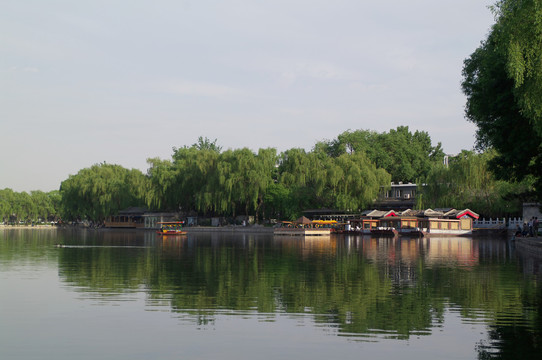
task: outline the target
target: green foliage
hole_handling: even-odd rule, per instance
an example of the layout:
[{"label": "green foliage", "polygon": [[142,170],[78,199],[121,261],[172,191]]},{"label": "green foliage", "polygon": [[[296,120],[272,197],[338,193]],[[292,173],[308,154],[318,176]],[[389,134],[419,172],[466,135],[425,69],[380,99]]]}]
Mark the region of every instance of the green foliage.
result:
[{"label": "green foliage", "polygon": [[514,92],[521,110],[531,121],[539,136],[542,136],[542,69],[540,65],[542,61],[542,0],[500,0],[493,9],[497,18],[497,23],[493,31],[497,35],[497,40],[500,45],[500,50],[506,58],[506,71],[509,77],[514,83]]},{"label": "green foliage", "polygon": [[392,181],[414,182],[417,178],[426,176],[434,165],[442,163],[444,156],[440,143],[433,147],[428,132],[418,131],[412,134],[407,126],[400,126],[384,134],[366,130],[347,131],[342,133],[335,140],[317,143],[315,150],[322,151],[333,157],[337,157],[345,154],[364,153],[377,167],[385,170],[392,175]]},{"label": "green foliage", "polygon": [[148,206],[155,209],[193,211],[207,215],[218,216],[255,215],[257,221],[260,217],[284,219],[292,219],[301,215],[302,211],[311,208],[333,208],[341,210],[357,211],[375,200],[381,188],[389,184],[391,178],[385,170],[377,168],[363,152],[359,152],[331,157],[326,152],[317,150],[308,153],[302,149],[290,149],[279,155],[274,148],[260,149],[257,154],[246,148],[221,152],[216,143],[200,137],[199,142],[189,147],[173,148],[172,160],[149,159],[148,186],[145,199]]},{"label": "green foliage", "polygon": [[461,208],[471,208],[486,217],[499,217],[521,214],[522,201],[531,188],[529,181],[514,183],[497,180],[491,171],[489,165],[496,157],[495,151],[489,151],[479,154],[465,150],[456,156],[449,159],[449,167],[442,166],[434,167],[426,179],[425,185],[420,192],[424,207],[435,208],[444,208],[448,207]]},{"label": "green foliage", "polygon": [[[462,184],[464,179],[471,179],[470,161],[474,158],[466,152],[467,163],[457,161],[452,170],[441,168],[443,154],[440,144],[434,147],[427,133],[417,131],[412,134],[406,126],[381,134],[362,130],[343,132],[336,140],[317,143],[312,151],[294,148],[278,154],[274,148],[262,149],[255,153],[247,148],[223,151],[216,141],[200,137],[195,145],[174,148],[171,160],[152,158],[147,160],[149,167],[145,176],[138,170],[128,170],[119,165],[99,164],[82,170],[62,182],[60,191],[48,197],[66,220],[83,219],[99,221],[130,206],[145,206],[154,210],[196,213],[208,216],[234,217],[238,215],[253,215],[257,219],[296,219],[304,210],[325,208],[349,212],[358,212],[372,205],[379,193],[388,188],[392,179],[413,180],[428,178],[430,185],[425,193],[420,192],[420,203],[459,207],[469,198],[477,205],[485,198],[487,205],[484,209],[493,209],[496,195],[508,196],[516,191],[504,183],[496,183],[484,167],[486,178],[470,182],[465,186],[446,192],[441,188],[444,182]],[[22,195],[18,202],[0,202],[0,208],[18,206],[20,214],[33,213]],[[42,193],[35,192],[34,196],[41,209],[48,208]],[[48,210],[41,211],[39,215],[44,216]],[[386,169],[396,172],[391,175]],[[5,215],[11,210],[2,210]],[[480,206],[472,206],[479,211]]]},{"label": "green foliage", "polygon": [[198,149],[199,150],[210,150],[219,153],[222,151],[222,147],[218,145],[217,144],[217,139],[216,139],[212,141],[210,140],[206,137],[204,138],[200,136],[197,143],[193,144],[192,147],[194,147]]},{"label": "green foliage", "polygon": [[[163,195],[162,201],[167,207],[175,209],[179,207],[186,210],[192,210],[205,214],[235,215],[240,211],[248,215],[249,212],[257,213],[262,205],[266,189],[273,180],[272,176],[276,160],[276,149],[260,149],[257,155],[248,149],[228,150],[221,153],[214,148],[195,146],[174,149],[173,162],[162,162],[158,160],[153,160],[153,166],[149,172],[151,184],[163,183],[163,190],[159,195],[155,190],[150,190],[158,196]],[[160,178],[154,180],[155,175]]]},{"label": "green foliage", "polygon": [[542,89],[542,70],[540,66],[542,53],[542,24],[540,20],[542,15],[541,1],[537,0],[520,1],[516,0],[503,0],[498,2],[494,8],[497,21],[487,38],[464,63],[462,88],[467,97],[466,114],[467,118],[477,125],[477,144],[480,149],[494,148],[498,153],[491,164],[491,168],[500,179],[517,181],[530,176],[534,179],[539,199],[542,192]]},{"label": "green foliage", "polygon": [[[390,176],[385,170],[376,168],[374,164],[370,162],[364,152],[358,152],[350,154],[345,153],[337,157],[331,157],[316,147],[314,152],[307,153],[301,149],[290,149],[283,154],[279,168],[280,182],[295,191],[290,197],[290,201],[295,203],[296,207],[300,209],[319,208],[331,208],[348,211],[358,211],[373,202],[383,186],[387,186],[390,182]],[[297,198],[295,194],[303,195]]]},{"label": "green foliage", "polygon": [[116,214],[121,210],[131,206],[143,206],[147,185],[147,181],[143,174],[137,169],[128,170],[119,165],[114,165],[103,163],[79,171],[76,175],[72,175],[61,183],[60,192],[62,199],[63,218],[66,220],[83,219],[102,221],[108,216]]},{"label": "green foliage", "polygon": [[17,193],[10,189],[0,190],[0,222],[9,223],[18,223],[21,221],[25,223],[31,223],[51,221],[58,219],[60,211],[60,196],[58,191],[54,191],[47,193],[40,191],[33,191],[29,194],[26,192]]},{"label": "green foliage", "polygon": [[[154,247],[133,249],[104,246],[91,247],[85,250],[67,247],[58,253],[59,274],[64,282],[85,291],[113,298],[125,294],[128,289],[140,290],[143,285],[148,291],[149,301],[171,307],[171,311],[195,316],[186,319],[212,318],[227,311],[239,314],[254,311],[267,314],[304,314],[313,318],[316,323],[331,324],[344,336],[365,335],[404,338],[429,334],[447,320],[445,316],[449,309],[455,309],[460,317],[468,322],[481,321],[491,327],[504,326],[510,329],[525,329],[520,333],[538,347],[542,326],[539,316],[541,301],[540,283],[518,270],[516,262],[504,263],[505,246],[494,239],[480,240],[435,239],[429,244],[416,240],[360,240],[360,246],[348,246],[346,239],[313,242],[309,241],[269,240],[259,237],[251,238],[250,246],[234,237],[208,237],[201,235],[191,242],[177,241]],[[0,256],[5,263],[13,248],[20,248],[20,253],[41,250],[44,240],[32,239],[0,242]],[[89,237],[87,244],[116,244],[118,240],[113,233],[101,233],[102,239]],[[72,241],[72,235],[66,234],[66,241]],[[519,339],[511,338],[509,346]],[[57,234],[51,242],[59,239]]]}]

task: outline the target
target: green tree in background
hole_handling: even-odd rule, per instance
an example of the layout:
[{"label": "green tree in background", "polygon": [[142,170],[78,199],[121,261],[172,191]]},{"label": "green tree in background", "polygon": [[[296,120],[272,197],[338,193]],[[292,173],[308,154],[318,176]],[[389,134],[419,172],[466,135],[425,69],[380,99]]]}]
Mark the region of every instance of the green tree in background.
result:
[{"label": "green tree in background", "polygon": [[317,143],[314,149],[322,151],[333,157],[337,157],[343,154],[365,153],[369,160],[373,162],[378,168],[384,169],[392,175],[392,181],[397,181],[413,182],[426,176],[435,164],[441,164],[445,156],[440,143],[436,146],[432,145],[430,137],[427,132],[421,131],[411,132],[407,126],[400,126],[395,129],[391,129],[389,132],[381,133],[365,130],[346,131],[339,135],[337,139]]},{"label": "green tree in background", "polygon": [[262,218],[291,219],[300,216],[304,210],[311,208],[332,208],[355,211],[374,201],[382,188],[389,185],[390,177],[385,170],[377,168],[363,152],[341,155],[337,157],[331,157],[325,152],[316,149],[310,153],[302,149],[290,149],[279,155],[274,148],[261,149],[256,153],[246,148],[221,152],[221,146],[200,137],[198,142],[189,147],[173,148],[172,160],[149,159],[148,182],[145,198],[147,205],[154,209],[191,211],[204,215],[234,217],[238,215],[255,216],[256,221]]},{"label": "green tree in background", "polygon": [[[280,183],[291,189],[290,201],[295,203],[294,208],[302,209],[319,208],[332,208],[347,211],[358,211],[373,202],[383,187],[389,186],[391,177],[384,169],[377,168],[375,164],[371,162],[363,152],[357,152],[349,154],[344,153],[336,157],[329,157],[318,145],[313,152],[307,153],[301,149],[290,149],[283,154],[279,168]],[[302,195],[297,198],[296,194]]]},{"label": "green tree in background", "polygon": [[18,223],[21,221],[25,223],[36,223],[56,220],[60,214],[60,196],[58,191],[53,191],[46,193],[42,191],[33,191],[29,194],[26,192],[15,192],[9,189],[0,190],[0,222],[9,223]]},{"label": "green tree in background", "polygon": [[178,211],[209,216],[234,217],[239,215],[254,216],[256,221],[263,219],[294,219],[300,216],[304,210],[324,208],[357,213],[374,202],[381,191],[389,187],[392,177],[383,166],[378,165],[377,161],[398,172],[398,179],[414,179],[420,171],[424,174],[443,156],[439,145],[433,148],[430,137],[424,132],[409,133],[408,127],[400,127],[385,134],[372,133],[365,131],[345,132],[335,141],[317,143],[312,151],[294,148],[280,154],[273,148],[261,149],[256,153],[246,148],[222,151],[216,140],[200,137],[192,146],[174,147],[170,161],[152,157],[147,160],[149,167],[145,176],[137,170],[127,170],[118,165],[100,164],[84,170],[62,182],[60,194],[62,198],[61,207],[66,219],[82,218],[99,221],[129,206],[145,205],[151,210]]},{"label": "green tree in background", "polygon": [[445,208],[449,207],[458,208],[471,208],[486,217],[495,217],[519,215],[522,208],[523,194],[529,191],[532,185],[528,179],[520,183],[498,180],[490,170],[490,164],[497,155],[495,151],[488,151],[482,154],[464,150],[460,154],[449,159],[449,167],[441,166],[434,167],[427,177],[424,187],[420,189],[419,195],[423,200],[423,208]]},{"label": "green tree in background", "polygon": [[491,164],[491,168],[498,178],[515,181],[531,176],[534,180],[539,199],[542,191],[542,116],[542,69],[540,65],[542,53],[541,30],[542,2],[538,0],[521,1],[515,0],[498,1],[493,9],[497,20],[487,38],[464,63],[462,88],[467,97],[466,118],[477,125],[477,146],[482,150],[493,148],[498,152]]},{"label": "green tree in background", "polygon": [[168,209],[177,206],[170,201],[174,199],[176,178],[179,176],[178,171],[173,166],[172,162],[168,160],[162,160],[158,158],[146,159],[149,167],[147,171],[147,176],[149,180],[148,187],[145,197],[145,202],[148,207],[152,209]]},{"label": "green tree in background", "polygon": [[497,42],[500,46],[498,50],[503,52],[506,57],[506,71],[508,75],[514,82],[513,92],[522,113],[529,118],[538,135],[542,137],[542,66],[542,21],[542,0],[499,0],[493,8],[498,19],[493,31]]},{"label": "green tree in background", "polygon": [[114,165],[103,163],[79,171],[76,175],[72,175],[61,183],[60,190],[64,212],[63,217],[68,220],[80,218],[99,221],[103,220],[108,216],[116,214],[121,210],[131,206],[139,206],[144,205],[144,200],[147,180],[141,171],[135,169],[129,170],[119,165]]},{"label": "green tree in background", "polygon": [[194,147],[198,149],[199,150],[210,150],[219,153],[222,151],[222,147],[217,144],[217,138],[212,141],[206,137],[204,139],[201,135],[198,139],[197,143],[193,144],[192,147]]}]

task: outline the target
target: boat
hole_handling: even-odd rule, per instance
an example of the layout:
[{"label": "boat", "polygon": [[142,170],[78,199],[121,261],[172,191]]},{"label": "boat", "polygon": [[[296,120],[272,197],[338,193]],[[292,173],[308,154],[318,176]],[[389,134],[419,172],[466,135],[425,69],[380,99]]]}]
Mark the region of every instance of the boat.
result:
[{"label": "boat", "polygon": [[447,209],[407,210],[401,212],[392,210],[388,211],[371,210],[364,212],[360,218],[356,219],[351,219],[338,231],[342,233],[355,234],[367,234],[378,237],[393,237],[397,236],[412,237],[423,237],[433,235],[451,235],[455,236],[468,235],[472,235],[473,231],[473,220],[478,219],[479,215],[469,209],[461,210],[451,208]]},{"label": "boat", "polygon": [[377,218],[377,222],[371,221],[368,228],[369,232],[372,236],[381,237],[394,237],[399,234],[398,229],[400,225],[399,213],[393,210],[387,211],[383,211],[373,210],[365,214],[367,217],[371,219]]},{"label": "boat", "polygon": [[292,222],[288,221],[284,221],[278,224],[274,229],[274,235],[302,236],[315,236],[330,235],[331,233],[332,226],[336,224],[336,221],[329,221],[319,220],[313,221],[305,217],[302,217],[297,220]]},{"label": "boat", "polygon": [[337,233],[357,235],[366,234],[371,234],[371,231],[375,231],[378,227],[379,220],[373,218],[367,217],[363,217],[358,219],[351,219],[345,223],[337,224],[338,228]]},{"label": "boat", "polygon": [[424,211],[417,211],[409,210],[402,212],[403,216],[399,230],[399,235],[410,236],[452,235],[457,236],[468,235],[472,235],[473,231],[473,220],[479,218],[478,214],[469,209],[460,210],[452,209],[428,209]]},{"label": "boat", "polygon": [[177,221],[175,222],[160,222],[156,223],[159,224],[160,228],[157,232],[157,234],[167,236],[184,235],[188,233],[182,229],[182,224],[185,223],[181,221]]}]

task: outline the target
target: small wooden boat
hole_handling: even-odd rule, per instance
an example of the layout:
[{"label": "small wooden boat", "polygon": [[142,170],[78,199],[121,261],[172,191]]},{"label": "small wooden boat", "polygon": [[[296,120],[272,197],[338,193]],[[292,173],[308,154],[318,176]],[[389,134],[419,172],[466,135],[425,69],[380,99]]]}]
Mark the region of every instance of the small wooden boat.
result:
[{"label": "small wooden boat", "polygon": [[161,226],[159,230],[158,229],[157,234],[167,236],[184,235],[188,232],[182,230],[182,225],[184,222],[179,221],[177,222],[159,222],[160,226]]}]

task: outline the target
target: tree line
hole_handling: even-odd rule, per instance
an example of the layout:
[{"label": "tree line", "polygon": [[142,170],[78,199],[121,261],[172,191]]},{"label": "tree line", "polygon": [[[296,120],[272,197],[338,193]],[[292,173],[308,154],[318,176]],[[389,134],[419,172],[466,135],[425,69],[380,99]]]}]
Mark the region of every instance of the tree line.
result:
[{"label": "tree line", "polygon": [[0,218],[5,222],[28,222],[58,217],[66,221],[81,220],[103,221],[107,217],[129,207],[143,207],[156,211],[174,211],[183,213],[234,218],[239,215],[254,216],[259,221],[270,219],[288,220],[298,218],[304,210],[324,208],[356,213],[373,206],[380,194],[389,189],[391,181],[411,181],[420,184],[417,207],[469,207],[488,216],[500,216],[519,213],[522,196],[532,190],[532,182],[524,181],[520,183],[496,179],[490,169],[490,163],[497,156],[495,151],[482,152],[465,151],[449,160],[450,166],[443,165],[445,155],[440,144],[433,145],[428,134],[422,131],[411,132],[407,127],[401,126],[382,133],[365,130],[345,131],[335,139],[318,141],[310,152],[296,147],[279,153],[273,148],[260,149],[256,152],[246,148],[224,150],[214,141],[201,137],[192,145],[173,149],[171,159],[151,158],[147,160],[149,167],[145,174],[136,169],[127,169],[119,165],[103,163],[82,169],[62,182],[59,191],[19,193],[6,189],[0,192]]},{"label": "tree line", "polygon": [[444,155],[440,144],[433,146],[428,133],[419,131],[412,133],[405,125],[384,133],[362,130],[344,132],[335,139],[317,142],[310,152],[296,147],[279,153],[273,148],[264,148],[254,152],[248,148],[223,150],[217,143],[201,136],[193,145],[174,149],[171,159],[152,158],[147,160],[149,167],[146,174],[133,170],[125,169],[117,165],[99,164],[83,170],[62,182],[60,189],[65,216],[71,219],[78,217],[100,220],[129,206],[144,206],[150,209],[162,211],[178,211],[209,216],[234,217],[238,215],[254,216],[257,221],[265,219],[294,219],[300,216],[304,210],[326,208],[342,211],[359,212],[374,203],[380,193],[389,187],[392,179],[415,180],[416,176],[425,177],[435,164],[441,163]]},{"label": "tree line", "polygon": [[57,221],[60,215],[61,203],[61,196],[58,190],[47,192],[40,191],[22,192],[16,192],[7,188],[0,191],[0,223],[7,224],[17,224],[21,222],[25,223]]}]

